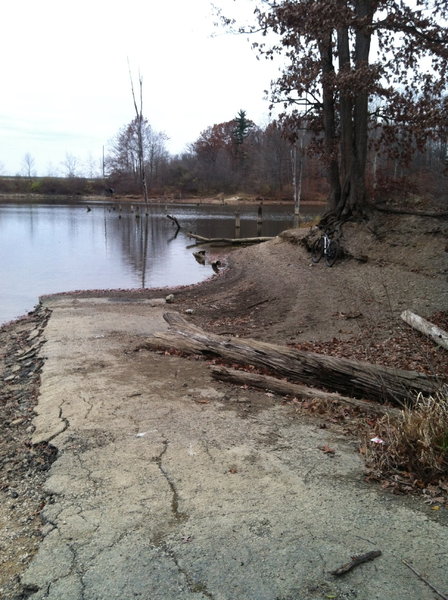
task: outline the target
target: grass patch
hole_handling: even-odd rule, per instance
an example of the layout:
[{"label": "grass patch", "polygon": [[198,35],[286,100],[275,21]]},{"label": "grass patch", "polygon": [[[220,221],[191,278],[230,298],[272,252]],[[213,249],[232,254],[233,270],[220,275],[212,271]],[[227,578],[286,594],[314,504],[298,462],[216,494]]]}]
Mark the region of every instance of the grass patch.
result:
[{"label": "grass patch", "polygon": [[448,387],[435,396],[425,397],[419,396],[413,408],[406,408],[400,412],[398,416],[386,415],[376,422],[375,435],[382,439],[384,443],[374,443],[366,439],[365,455],[367,466],[371,473],[379,478],[400,473],[412,476],[425,484],[434,483],[448,476]]}]

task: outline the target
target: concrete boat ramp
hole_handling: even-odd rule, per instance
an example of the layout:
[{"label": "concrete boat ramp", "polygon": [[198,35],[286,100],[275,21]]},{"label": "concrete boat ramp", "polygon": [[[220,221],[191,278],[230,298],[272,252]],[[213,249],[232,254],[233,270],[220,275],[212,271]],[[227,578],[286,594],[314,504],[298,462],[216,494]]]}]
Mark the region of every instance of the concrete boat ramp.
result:
[{"label": "concrete boat ramp", "polygon": [[[48,502],[43,511],[44,540],[22,580],[32,600],[204,600],[263,600],[352,599],[371,600],[434,599],[435,593],[401,562],[404,558],[441,591],[448,593],[447,529],[445,516],[434,512],[421,501],[389,495],[363,480],[362,465],[354,443],[334,427],[319,428],[319,421],[264,393],[212,381],[206,362],[135,349],[151,333],[167,327],[161,316],[166,308],[164,300],[123,301],[110,298],[84,299],[64,295],[44,301],[51,312],[41,353],[45,358],[33,441],[47,440],[59,450],[47,480]],[[356,555],[379,549],[383,554],[338,578],[329,573]],[[327,444],[336,451],[333,456],[318,449]]]}]

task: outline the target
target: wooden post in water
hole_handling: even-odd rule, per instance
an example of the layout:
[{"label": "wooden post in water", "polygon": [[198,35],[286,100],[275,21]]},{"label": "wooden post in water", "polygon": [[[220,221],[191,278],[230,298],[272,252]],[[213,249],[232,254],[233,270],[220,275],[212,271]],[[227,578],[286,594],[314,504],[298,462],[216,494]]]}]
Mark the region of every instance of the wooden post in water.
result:
[{"label": "wooden post in water", "polygon": [[260,237],[262,232],[262,221],[263,223],[262,214],[262,203],[261,201],[258,207],[257,226],[257,237]]},{"label": "wooden post in water", "polygon": [[240,213],[238,212],[236,213],[235,214],[235,238],[239,238],[240,236]]}]

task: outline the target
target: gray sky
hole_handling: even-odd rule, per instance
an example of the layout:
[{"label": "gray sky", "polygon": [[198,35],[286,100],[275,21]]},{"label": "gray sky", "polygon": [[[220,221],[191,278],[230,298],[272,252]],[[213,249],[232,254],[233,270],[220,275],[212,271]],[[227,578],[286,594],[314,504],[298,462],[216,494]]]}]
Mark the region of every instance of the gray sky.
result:
[{"label": "gray sky", "polygon": [[[0,100],[0,164],[2,174],[15,174],[23,171],[25,153],[33,157],[37,175],[64,174],[63,163],[68,153],[84,164],[101,159],[102,150],[121,127],[134,117],[127,62],[128,57],[137,83],[139,69],[143,77],[145,115],[155,131],[164,131],[170,138],[167,147],[171,153],[182,152],[208,125],[232,119],[240,109],[246,109],[248,117],[261,126],[269,121],[268,105],[263,92],[277,71],[273,64],[257,58],[245,36],[228,35],[213,26],[216,20],[210,0],[64,0],[7,0],[2,7],[2,34],[0,42],[2,93]],[[243,19],[250,17],[254,6],[253,0],[214,0],[228,14]]]}]

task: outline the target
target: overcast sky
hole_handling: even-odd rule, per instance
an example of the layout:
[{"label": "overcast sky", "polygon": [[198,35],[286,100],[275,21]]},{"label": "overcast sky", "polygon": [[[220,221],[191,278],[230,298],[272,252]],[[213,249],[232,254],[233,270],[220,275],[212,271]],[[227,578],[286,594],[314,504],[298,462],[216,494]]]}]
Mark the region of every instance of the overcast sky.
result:
[{"label": "overcast sky", "polygon": [[[2,94],[0,98],[0,167],[3,174],[23,173],[24,157],[28,152],[33,158],[37,175],[64,174],[63,163],[67,154],[75,156],[83,163],[101,159],[103,145],[107,145],[120,128],[134,118],[127,62],[128,56],[137,83],[139,69],[143,77],[144,97],[144,113],[155,130],[164,132],[169,136],[168,149],[172,154],[182,152],[208,125],[232,119],[240,109],[245,109],[249,117],[261,126],[269,121],[268,102],[262,97],[275,73],[275,67],[264,60],[258,61],[245,36],[230,35],[214,27],[216,18],[210,0],[79,0],[75,1],[47,0],[7,0],[2,7],[2,32],[0,43]],[[214,0],[232,15],[245,19],[253,10],[253,0]]]}]

